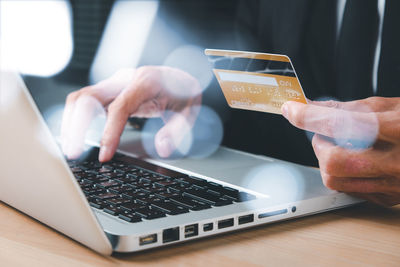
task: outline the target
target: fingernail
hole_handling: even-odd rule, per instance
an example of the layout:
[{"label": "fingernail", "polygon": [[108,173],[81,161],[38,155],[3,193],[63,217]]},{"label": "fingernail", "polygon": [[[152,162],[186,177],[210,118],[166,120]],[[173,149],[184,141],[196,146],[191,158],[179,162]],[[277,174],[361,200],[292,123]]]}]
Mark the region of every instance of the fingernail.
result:
[{"label": "fingernail", "polygon": [[281,108],[282,114],[286,119],[288,116],[288,104],[285,102],[282,106]]},{"label": "fingernail", "polygon": [[101,146],[100,148],[99,157],[99,161],[103,162],[103,160],[104,162],[107,156],[107,154],[109,150],[107,146]]}]

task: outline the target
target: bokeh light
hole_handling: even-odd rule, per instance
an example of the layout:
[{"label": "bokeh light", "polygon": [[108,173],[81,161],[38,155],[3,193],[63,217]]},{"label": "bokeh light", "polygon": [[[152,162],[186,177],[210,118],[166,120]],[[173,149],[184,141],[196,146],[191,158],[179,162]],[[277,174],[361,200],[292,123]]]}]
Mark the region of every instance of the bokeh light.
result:
[{"label": "bokeh light", "polygon": [[1,55],[3,58],[3,64],[12,66],[18,69],[21,73],[42,76],[48,76],[53,75],[62,70],[68,63],[72,55],[73,45],[72,39],[71,10],[69,1],[60,0],[58,1],[24,1],[0,1],[0,29]]},{"label": "bokeh light", "polygon": [[179,113],[171,111],[165,111],[163,115],[164,120],[159,118],[152,118],[147,120],[143,127],[141,135],[142,146],[148,155],[153,158],[160,158],[157,152],[156,145],[157,134],[167,123],[171,123],[171,118],[176,118],[176,122],[172,123],[177,126],[172,128],[171,134],[173,143],[176,150],[167,158],[174,159],[185,157],[198,158],[204,158],[209,156],[215,152],[219,147],[221,143],[223,135],[223,125],[221,120],[217,113],[207,106],[194,106],[193,109],[199,109],[197,118],[193,126],[184,116]]},{"label": "bokeh light", "polygon": [[172,111],[168,110],[163,112],[163,116],[164,120],[160,118],[151,118],[146,121],[142,129],[141,138],[142,144],[144,149],[149,156],[153,158],[160,158],[156,148],[157,135],[162,128],[168,124],[172,123],[170,128],[168,129],[169,133],[168,136],[171,137],[170,141],[171,141],[175,149],[171,155],[167,158],[181,158],[188,155],[193,141],[191,128],[193,127],[191,125],[184,116],[179,113]]},{"label": "bokeh light", "polygon": [[274,162],[260,165],[250,170],[243,181],[243,187],[244,187],[267,196],[271,202],[275,204],[293,202],[302,199],[304,192],[305,183],[304,182],[305,177],[293,166],[287,164]]},{"label": "bokeh light", "polygon": [[221,119],[217,113],[212,109],[206,106],[202,106],[199,113],[195,124],[192,130],[193,141],[189,156],[193,158],[204,158],[209,156],[213,154],[219,147],[222,141],[223,135],[223,124]]},{"label": "bokeh light", "polygon": [[90,79],[91,83],[96,83],[110,76],[121,68],[136,68],[139,62],[146,44],[147,39],[153,22],[157,13],[159,5],[159,1],[149,1],[145,0],[139,1],[134,1],[116,0],[113,5],[100,43],[90,70]]},{"label": "bokeh light", "polygon": [[[313,114],[305,114],[305,128],[312,128],[312,125],[316,125],[316,122],[320,122],[321,127],[329,127],[331,136],[329,136],[336,145],[346,148],[357,149],[366,149],[372,146],[375,142],[377,138],[379,130],[379,123],[376,115],[370,107],[361,103],[350,107],[344,108],[331,108],[331,112],[327,113]],[[333,99],[322,98],[317,101],[322,101],[335,100]]]},{"label": "bokeh light", "polygon": [[[170,53],[165,60],[164,63],[165,66],[173,67],[184,71],[190,74],[198,80],[203,91],[207,88],[213,79],[212,66],[204,54],[204,49],[198,46],[192,45],[184,45],[177,48]],[[184,98],[188,96],[183,95]],[[169,87],[173,89],[173,86]]]}]

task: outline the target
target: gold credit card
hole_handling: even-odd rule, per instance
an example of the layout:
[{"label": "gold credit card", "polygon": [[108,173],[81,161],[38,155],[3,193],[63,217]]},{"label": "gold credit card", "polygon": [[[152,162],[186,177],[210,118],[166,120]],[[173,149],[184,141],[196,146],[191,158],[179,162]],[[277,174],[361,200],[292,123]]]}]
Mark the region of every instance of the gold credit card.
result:
[{"label": "gold credit card", "polygon": [[225,96],[227,102],[230,107],[234,108],[281,114],[281,107],[285,101],[295,101],[303,103],[307,103],[307,101],[290,59],[285,55],[225,50],[206,49],[205,52],[213,66],[213,71]]}]

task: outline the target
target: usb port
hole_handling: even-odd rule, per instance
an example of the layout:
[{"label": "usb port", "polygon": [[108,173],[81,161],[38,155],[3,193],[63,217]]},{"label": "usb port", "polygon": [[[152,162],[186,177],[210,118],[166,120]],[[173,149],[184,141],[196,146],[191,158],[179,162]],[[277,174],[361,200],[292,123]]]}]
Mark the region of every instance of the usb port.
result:
[{"label": "usb port", "polygon": [[204,232],[213,230],[213,223],[207,223],[203,225],[203,230]]},{"label": "usb port", "polygon": [[220,229],[230,227],[234,225],[234,219],[232,218],[228,219],[218,221],[218,229]]},{"label": "usb port", "polygon": [[148,244],[155,243],[157,242],[157,234],[152,234],[150,235],[139,237],[139,244],[140,246]]},{"label": "usb port", "polygon": [[184,232],[185,236],[185,238],[196,236],[198,235],[198,224],[192,224],[194,225],[189,225],[185,226]]},{"label": "usb port", "polygon": [[238,221],[238,223],[239,225],[249,223],[254,221],[254,214],[248,214],[250,215],[239,216]]}]

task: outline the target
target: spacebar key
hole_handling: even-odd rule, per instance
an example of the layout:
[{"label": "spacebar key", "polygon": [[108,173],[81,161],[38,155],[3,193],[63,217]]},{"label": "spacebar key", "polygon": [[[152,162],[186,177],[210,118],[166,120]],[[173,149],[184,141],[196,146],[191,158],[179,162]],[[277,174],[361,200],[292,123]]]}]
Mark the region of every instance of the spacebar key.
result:
[{"label": "spacebar key", "polygon": [[183,196],[191,197],[210,204],[214,206],[222,206],[232,204],[232,201],[227,199],[216,196],[205,191],[199,190],[188,190],[183,193]]}]

